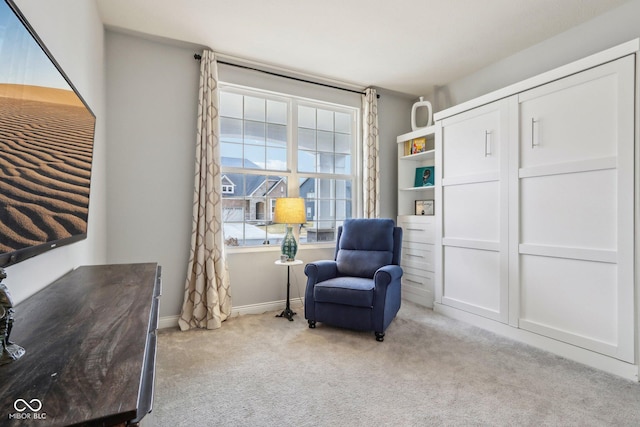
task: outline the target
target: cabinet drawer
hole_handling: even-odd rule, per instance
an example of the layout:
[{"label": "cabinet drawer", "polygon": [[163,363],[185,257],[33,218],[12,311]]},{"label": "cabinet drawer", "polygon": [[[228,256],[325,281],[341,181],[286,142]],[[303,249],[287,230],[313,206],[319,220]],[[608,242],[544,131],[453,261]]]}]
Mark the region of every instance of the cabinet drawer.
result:
[{"label": "cabinet drawer", "polygon": [[430,243],[434,244],[435,230],[435,217],[431,216],[406,216],[398,220],[398,224],[403,230],[403,242]]},{"label": "cabinet drawer", "polygon": [[420,289],[433,292],[434,287],[434,273],[411,268],[404,268],[404,271],[402,279],[402,285]]},{"label": "cabinet drawer", "polygon": [[402,249],[402,261],[401,263],[403,267],[413,267],[434,272],[434,244],[411,242],[403,242]]}]

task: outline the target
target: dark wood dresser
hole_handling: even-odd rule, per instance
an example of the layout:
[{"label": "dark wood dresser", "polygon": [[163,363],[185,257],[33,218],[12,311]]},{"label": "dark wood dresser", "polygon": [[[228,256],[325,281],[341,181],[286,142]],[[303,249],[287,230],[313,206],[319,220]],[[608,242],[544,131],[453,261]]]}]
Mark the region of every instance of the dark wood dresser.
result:
[{"label": "dark wood dresser", "polygon": [[[26,353],[21,359],[0,367],[0,425],[69,426],[109,426],[136,425],[152,408],[156,350],[156,334],[161,286],[160,268],[156,263],[80,266],[16,306],[15,322],[10,340],[25,348]],[[11,286],[9,277],[5,282]]]}]

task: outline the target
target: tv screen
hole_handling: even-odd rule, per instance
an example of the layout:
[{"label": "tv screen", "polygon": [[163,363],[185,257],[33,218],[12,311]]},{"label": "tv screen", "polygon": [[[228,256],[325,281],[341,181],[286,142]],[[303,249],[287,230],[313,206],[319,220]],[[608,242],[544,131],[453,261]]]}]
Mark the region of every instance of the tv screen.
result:
[{"label": "tv screen", "polygon": [[48,250],[86,238],[88,218],[95,117],[35,32],[11,0],[1,0],[0,5],[0,267],[11,265]]}]

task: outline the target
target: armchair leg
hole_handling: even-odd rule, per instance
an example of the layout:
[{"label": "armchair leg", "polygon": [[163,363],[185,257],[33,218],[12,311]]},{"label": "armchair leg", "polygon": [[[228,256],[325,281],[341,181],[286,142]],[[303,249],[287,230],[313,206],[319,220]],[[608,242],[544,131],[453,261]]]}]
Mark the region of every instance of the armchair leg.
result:
[{"label": "armchair leg", "polygon": [[375,332],[376,341],[381,342],[383,342],[385,334],[384,332]]},{"label": "armchair leg", "polygon": [[314,320],[308,320],[308,322],[309,328],[314,329],[316,326],[316,321]]}]

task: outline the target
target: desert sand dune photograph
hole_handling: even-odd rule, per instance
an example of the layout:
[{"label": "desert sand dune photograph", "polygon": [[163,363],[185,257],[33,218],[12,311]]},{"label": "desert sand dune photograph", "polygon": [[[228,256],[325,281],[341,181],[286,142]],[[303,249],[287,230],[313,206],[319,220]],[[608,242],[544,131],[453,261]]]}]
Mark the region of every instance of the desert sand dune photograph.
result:
[{"label": "desert sand dune photograph", "polygon": [[14,84],[0,84],[0,237],[0,252],[5,253],[85,233],[87,226],[94,124],[94,118],[74,92],[70,90]]}]

